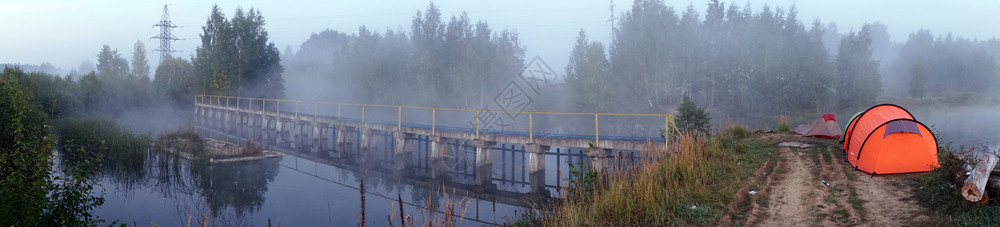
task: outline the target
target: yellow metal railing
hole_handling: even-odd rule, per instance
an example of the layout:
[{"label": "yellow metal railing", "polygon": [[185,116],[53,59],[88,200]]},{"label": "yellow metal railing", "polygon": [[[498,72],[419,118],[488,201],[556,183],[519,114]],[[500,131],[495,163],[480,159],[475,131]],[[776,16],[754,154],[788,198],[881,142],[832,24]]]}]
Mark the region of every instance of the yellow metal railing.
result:
[{"label": "yellow metal railing", "polygon": [[[533,118],[535,114],[558,115],[574,115],[587,116],[592,115],[594,119],[594,135],[595,145],[600,143],[600,116],[623,116],[646,117],[663,117],[665,130],[678,130],[674,122],[674,116],[670,114],[644,114],[622,113],[591,113],[569,112],[523,111],[492,110],[484,109],[472,109],[429,107],[399,105],[365,104],[301,100],[256,98],[210,95],[196,95],[194,101],[199,104],[204,104],[221,106],[232,107],[231,100],[235,99],[236,107],[240,108],[243,99],[250,103],[247,109],[255,111],[254,102],[260,102],[260,110],[262,114],[267,113],[267,102],[275,102],[275,113],[281,113],[281,103],[294,103],[295,109],[290,111],[294,113],[295,118],[299,118],[299,103],[313,104],[313,117],[318,117],[318,110],[321,105],[337,105],[337,119],[342,121],[343,107],[348,106],[361,107],[360,119],[364,123],[366,119],[366,109],[370,107],[395,108],[397,113],[397,129],[401,129],[403,112],[404,109],[419,109],[431,111],[431,122],[432,136],[437,136],[437,110],[449,111],[470,112],[475,112],[475,134],[478,139],[480,135],[480,114],[485,112],[498,113],[510,113],[527,114],[529,119],[528,126],[529,141],[534,142],[534,123]],[[665,133],[667,146],[670,140],[671,133]]]}]

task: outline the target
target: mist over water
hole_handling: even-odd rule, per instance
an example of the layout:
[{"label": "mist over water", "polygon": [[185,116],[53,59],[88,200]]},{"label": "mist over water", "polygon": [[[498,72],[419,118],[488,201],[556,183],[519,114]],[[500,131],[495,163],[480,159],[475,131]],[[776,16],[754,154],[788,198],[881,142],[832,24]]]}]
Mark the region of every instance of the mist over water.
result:
[{"label": "mist over water", "polygon": [[1000,118],[997,117],[1000,112],[1000,105],[984,105],[966,106],[942,108],[918,107],[909,109],[916,119],[931,128],[935,134],[942,140],[937,142],[942,145],[950,143],[953,148],[957,148],[963,146],[967,149],[975,147],[978,150],[985,145],[995,150],[1000,143]]}]

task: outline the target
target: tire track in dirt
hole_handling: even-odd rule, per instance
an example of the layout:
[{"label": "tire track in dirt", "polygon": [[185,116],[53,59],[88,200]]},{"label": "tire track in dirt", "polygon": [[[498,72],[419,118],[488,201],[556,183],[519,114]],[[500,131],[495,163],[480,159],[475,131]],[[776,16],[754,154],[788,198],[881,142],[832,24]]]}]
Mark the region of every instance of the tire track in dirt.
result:
[{"label": "tire track in dirt", "polygon": [[826,216],[831,217],[828,221],[838,224],[852,226],[863,222],[861,215],[851,206],[850,201],[850,190],[856,190],[854,185],[843,170],[843,166],[840,164],[841,158],[834,153],[832,146],[824,146],[819,154],[823,168],[821,179],[826,181],[830,185],[824,185],[824,189],[829,193],[825,196],[831,196],[831,200],[835,202],[836,209],[829,209]]},{"label": "tire track in dirt", "polygon": [[[754,224],[758,223],[762,226],[773,226],[806,225],[812,221],[814,206],[818,201],[813,191],[815,188],[811,182],[814,177],[809,165],[802,158],[800,154],[786,147],[779,148],[781,163],[779,166],[784,172],[783,177],[772,183],[767,207],[761,207],[760,215],[756,215],[757,219],[752,218],[750,223]],[[765,218],[760,221],[759,218]]]},{"label": "tire track in dirt", "polygon": [[[909,225],[927,222],[931,218],[926,215],[927,209],[918,205],[916,198],[916,183],[913,175],[905,174],[881,175],[873,176],[856,169],[846,161],[846,156],[838,144],[820,141],[820,146],[808,149],[793,149],[781,146],[778,150],[780,156],[775,162],[774,173],[765,180],[761,192],[758,196],[767,196],[766,201],[751,208],[744,224],[755,226],[894,226]],[[824,179],[829,185],[823,184]]]},{"label": "tire track in dirt", "polygon": [[906,175],[883,175],[871,176],[859,171],[854,172],[860,175],[857,180],[857,186],[858,194],[863,203],[869,218],[866,222],[872,226],[897,226],[928,221],[930,218],[923,214],[926,213],[926,208],[919,206],[915,197],[915,184],[912,179],[908,179]]}]

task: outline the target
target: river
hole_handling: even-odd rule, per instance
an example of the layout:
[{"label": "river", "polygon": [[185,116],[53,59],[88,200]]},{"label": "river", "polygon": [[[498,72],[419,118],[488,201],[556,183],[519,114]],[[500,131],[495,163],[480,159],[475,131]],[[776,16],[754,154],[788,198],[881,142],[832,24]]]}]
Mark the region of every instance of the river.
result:
[{"label": "river", "polygon": [[374,226],[388,226],[390,214],[394,226],[399,224],[399,205],[402,198],[404,213],[419,225],[432,221],[441,221],[448,204],[455,204],[454,209],[461,218],[458,223],[464,225],[499,225],[510,222],[525,211],[530,199],[537,200],[562,196],[560,188],[569,183],[570,163],[588,163],[581,149],[552,148],[546,155],[545,196],[529,193],[529,176],[525,173],[527,158],[521,145],[499,144],[494,148],[490,190],[475,186],[476,169],[461,166],[474,166],[474,149],[466,144],[454,144],[458,151],[453,156],[448,180],[440,182],[427,177],[427,146],[417,138],[414,145],[412,173],[398,173],[387,166],[393,166],[391,140],[385,140],[384,146],[376,146],[372,151],[374,159],[364,164],[351,159],[331,158],[332,151],[308,151],[286,147],[278,150],[289,156],[253,161],[200,165],[175,155],[149,151],[143,163],[132,163],[132,167],[104,168],[96,192],[103,192],[105,203],[94,211],[95,215],[108,220],[117,220],[122,223],[144,225],[185,226],[190,218],[193,225],[206,218],[215,224],[265,226],[270,221],[275,227],[279,223],[286,226],[356,225],[361,215],[361,181],[365,181],[365,223]]}]

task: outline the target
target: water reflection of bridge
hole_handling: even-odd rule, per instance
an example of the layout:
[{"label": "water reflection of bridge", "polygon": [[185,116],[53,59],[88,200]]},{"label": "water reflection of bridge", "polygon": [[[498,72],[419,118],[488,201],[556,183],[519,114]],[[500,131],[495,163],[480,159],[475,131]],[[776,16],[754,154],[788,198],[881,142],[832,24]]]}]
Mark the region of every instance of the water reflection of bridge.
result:
[{"label": "water reflection of bridge", "polygon": [[[639,150],[666,146],[665,140],[656,133],[645,132],[646,136],[601,136],[601,121],[639,125],[643,123],[650,128],[669,128],[673,116],[664,114],[612,114],[590,113],[513,112],[527,115],[529,124],[509,130],[488,130],[481,126],[481,118],[488,113],[496,113],[501,111],[335,103],[306,101],[212,96],[197,96],[195,112],[198,128],[201,132],[234,140],[250,140],[280,148],[304,158],[338,167],[371,172],[394,177],[405,183],[417,186],[433,187],[441,182],[449,182],[449,186],[468,191],[471,196],[487,196],[478,199],[507,198],[511,201],[497,201],[509,204],[522,204],[520,197],[527,194],[547,196],[566,186],[564,180],[571,178],[568,163],[585,163],[597,168],[604,168],[610,164],[627,164],[639,155]],[[536,126],[537,116],[593,116],[592,135],[548,133]],[[442,123],[442,119],[463,118],[462,114],[474,120],[474,127],[459,127]],[[607,119],[613,117],[646,119],[636,121]],[[657,119],[660,127],[648,126]]]}]

